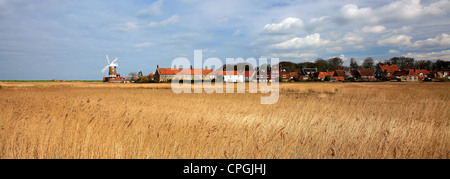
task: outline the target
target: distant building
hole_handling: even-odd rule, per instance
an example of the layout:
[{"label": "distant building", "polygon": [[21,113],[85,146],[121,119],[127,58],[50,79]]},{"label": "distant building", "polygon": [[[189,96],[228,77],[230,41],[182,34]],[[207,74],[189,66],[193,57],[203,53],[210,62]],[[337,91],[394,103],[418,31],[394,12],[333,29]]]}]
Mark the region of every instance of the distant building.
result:
[{"label": "distant building", "polygon": [[215,71],[210,74],[212,74],[216,77],[216,81],[218,79],[223,79],[224,82],[233,83],[241,83],[245,82],[244,73],[241,73],[237,71]]},{"label": "distant building", "polygon": [[316,72],[318,73],[314,73],[314,78],[321,80],[325,80],[326,76],[330,75],[326,72]]},{"label": "distant building", "polygon": [[244,77],[246,82],[249,82],[254,80],[255,78],[256,72],[254,71],[245,71],[245,73]]},{"label": "distant building", "polygon": [[393,65],[389,63],[390,64],[382,64],[378,65],[376,69],[375,70],[375,76],[377,79],[388,78],[394,77],[393,75],[395,71],[400,71],[397,65]]},{"label": "distant building", "polygon": [[401,81],[414,82],[419,81],[419,76],[416,72],[416,70],[412,69],[406,69],[408,70],[397,71],[393,73],[393,75],[396,79],[397,81]]},{"label": "distant building", "polygon": [[375,74],[373,70],[352,70],[352,74],[354,75],[354,78],[361,80],[366,80],[371,81],[375,80]]},{"label": "distant building", "polygon": [[175,79],[180,80],[192,80],[196,81],[207,80],[211,80],[215,78],[214,74],[210,74],[214,71],[210,69],[193,69],[192,67],[189,69],[176,68],[176,66],[173,68],[159,68],[159,64],[158,66],[153,77],[155,82],[169,82]]}]

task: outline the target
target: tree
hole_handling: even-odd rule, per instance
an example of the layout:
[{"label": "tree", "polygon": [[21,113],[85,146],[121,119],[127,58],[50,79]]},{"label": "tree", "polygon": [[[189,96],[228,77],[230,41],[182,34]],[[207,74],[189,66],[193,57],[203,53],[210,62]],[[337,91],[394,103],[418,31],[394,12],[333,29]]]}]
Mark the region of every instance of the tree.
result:
[{"label": "tree", "polygon": [[297,71],[296,64],[291,62],[283,61],[284,62],[280,62],[279,65],[283,68],[287,68],[292,72],[293,72]]},{"label": "tree", "polygon": [[343,60],[342,59],[338,57],[336,57],[328,59],[328,63],[330,68],[328,68],[332,71],[338,70],[342,68],[343,62]]},{"label": "tree", "polygon": [[327,70],[328,68],[327,69],[328,64],[327,61],[321,58],[317,58],[319,59],[316,59],[315,63],[316,67],[318,70],[318,71],[322,71],[322,72]]},{"label": "tree", "polygon": [[350,63],[350,68],[353,69],[358,69],[359,67],[355,59],[353,58],[351,58]]},{"label": "tree", "polygon": [[369,57],[365,59],[363,63],[363,68],[368,69],[373,69],[374,63],[374,61],[372,57]]},{"label": "tree", "polygon": [[128,74],[128,80],[130,81],[134,80],[133,79],[138,77],[138,73],[136,72],[132,72]]},{"label": "tree", "polygon": [[405,69],[409,69],[414,68],[414,58],[404,57],[395,57],[391,58],[388,62],[390,62],[395,65],[397,65],[401,70]]},{"label": "tree", "polygon": [[435,70],[450,69],[450,61],[437,60],[434,64],[435,68]]},{"label": "tree", "polygon": [[415,69],[430,70],[432,69],[432,63],[431,61],[419,60],[420,61],[415,61],[414,63],[414,67]]}]

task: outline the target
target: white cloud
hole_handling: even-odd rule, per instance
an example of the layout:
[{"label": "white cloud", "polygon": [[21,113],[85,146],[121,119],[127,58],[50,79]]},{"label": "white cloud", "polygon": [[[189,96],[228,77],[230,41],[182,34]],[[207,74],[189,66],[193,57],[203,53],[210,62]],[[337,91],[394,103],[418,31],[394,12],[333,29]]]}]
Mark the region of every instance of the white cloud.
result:
[{"label": "white cloud", "polygon": [[392,30],[392,33],[397,34],[409,34],[414,28],[411,26],[403,26],[402,28],[398,29],[396,29]]},{"label": "white cloud", "polygon": [[386,17],[385,19],[395,20],[399,20],[412,19],[416,18],[422,14],[422,5],[420,4],[420,0],[402,0],[400,1],[396,1],[384,6],[383,7],[379,9],[379,14],[382,15]]},{"label": "white cloud", "polygon": [[376,25],[378,26],[364,26],[361,31],[365,33],[380,33],[384,31],[385,29],[386,31],[386,27],[385,27],[381,25]]},{"label": "white cloud", "polygon": [[372,9],[370,8],[359,8],[357,5],[353,4],[348,4],[344,6],[343,6],[340,11],[341,11],[341,15],[345,18],[349,19],[353,19],[357,18],[366,17],[372,14]]},{"label": "white cloud", "polygon": [[430,38],[425,40],[421,40],[417,41],[411,45],[409,47],[413,49],[426,50],[438,49],[449,48],[450,46],[450,35],[444,33],[440,35],[439,35],[434,38]]},{"label": "white cloud", "polygon": [[138,48],[149,47],[153,44],[149,42],[145,42],[143,43],[135,44],[134,47]]},{"label": "white cloud", "polygon": [[163,0],[159,0],[154,2],[148,7],[143,9],[138,12],[138,16],[141,17],[145,18],[150,17],[157,16],[161,15],[161,8],[163,4]]},{"label": "white cloud", "polygon": [[306,23],[304,28],[310,32],[319,31],[323,29],[324,25],[324,24],[328,23],[330,18],[327,16],[323,16],[319,18],[313,18],[309,20],[310,21]]},{"label": "white cloud", "polygon": [[329,42],[330,41],[321,39],[320,34],[316,33],[315,34],[309,35],[303,38],[299,38],[297,37],[287,41],[273,45],[272,44],[271,48],[278,49],[287,50],[291,49],[308,48],[312,48],[310,47],[316,48],[329,43]]},{"label": "white cloud", "polygon": [[443,15],[447,14],[447,13],[450,9],[450,1],[446,0],[442,0],[431,4],[423,9],[425,14],[436,15],[436,16]]},{"label": "white cloud", "polygon": [[145,25],[141,23],[131,22],[129,22],[121,24],[114,24],[110,25],[110,30],[127,32],[132,31],[139,29],[146,28],[161,28],[166,27],[170,25],[174,24],[179,21],[179,19],[178,15],[174,15],[169,18],[160,22],[151,22]]},{"label": "white cloud", "polygon": [[345,34],[343,38],[339,41],[342,42],[343,42],[350,45],[356,44],[361,42],[364,41],[364,38],[357,34],[350,32],[346,34]]},{"label": "white cloud", "polygon": [[346,4],[348,5],[344,5],[340,10],[340,14],[338,19],[341,21],[347,22],[352,21],[357,21],[364,20],[360,22],[369,22],[373,23],[378,21],[377,17],[373,14],[373,12],[372,8],[369,7],[365,8],[359,8],[357,5],[353,4]]},{"label": "white cloud", "polygon": [[326,48],[326,51],[332,53],[336,53],[344,51],[343,50],[343,48],[339,46],[337,47]]},{"label": "white cloud", "polygon": [[179,17],[178,15],[174,15],[169,18],[160,22],[152,22],[147,25],[148,28],[157,28],[166,27],[173,24],[177,23],[179,21]]},{"label": "white cloud", "polygon": [[116,31],[125,31],[123,32],[132,31],[138,29],[138,24],[134,22],[126,22],[128,23],[118,24],[114,24],[110,25],[110,29]]},{"label": "white cloud", "polygon": [[435,60],[439,59],[449,61],[450,57],[450,50],[444,50],[442,51],[426,53],[409,53],[402,56],[406,56],[411,57],[416,59],[414,60]]},{"label": "white cloud", "polygon": [[[319,55],[315,53],[311,53],[307,52],[309,53],[273,53],[268,57],[275,58],[301,58],[316,57]],[[265,56],[264,56],[264,57],[268,58]]]},{"label": "white cloud", "polygon": [[440,0],[431,4],[427,6],[423,5],[420,0],[399,0],[401,1],[396,1],[384,6],[377,10],[377,14],[383,17],[384,21],[389,21],[387,22],[393,21],[416,20],[419,18],[429,16],[438,16],[447,14],[450,9],[450,2],[447,0]]},{"label": "white cloud", "polygon": [[397,54],[400,52],[397,50],[391,49],[387,52],[390,54]]},{"label": "white cloud", "polygon": [[343,54],[339,55],[341,56],[335,56],[327,58],[329,59],[334,58],[338,57],[339,58],[343,60],[341,61],[345,61],[349,59]]},{"label": "white cloud", "polygon": [[270,34],[286,34],[293,33],[297,32],[301,30],[303,26],[303,22],[301,19],[297,18],[290,17],[285,19],[284,20],[277,24],[269,24],[265,25],[264,30],[263,28],[263,33]]},{"label": "white cloud", "polygon": [[396,35],[385,39],[379,40],[378,41],[378,45],[385,46],[406,46],[411,44],[411,40],[412,38],[411,36],[403,35]]}]

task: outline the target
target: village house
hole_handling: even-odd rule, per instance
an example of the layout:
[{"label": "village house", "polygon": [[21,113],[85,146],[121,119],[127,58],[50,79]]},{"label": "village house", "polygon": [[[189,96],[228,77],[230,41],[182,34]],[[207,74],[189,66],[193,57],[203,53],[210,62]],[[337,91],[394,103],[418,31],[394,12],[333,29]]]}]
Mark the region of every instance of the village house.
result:
[{"label": "village house", "polygon": [[[266,67],[268,68],[263,67],[261,68],[259,68],[256,73],[256,81],[259,82],[271,82],[272,78],[272,67]],[[273,68],[273,74],[274,72],[273,78],[278,78],[279,76],[279,72],[277,67]]]},{"label": "village house", "polygon": [[192,80],[196,81],[207,80],[211,80],[215,78],[214,74],[210,74],[214,71],[211,69],[194,69],[193,70],[192,65],[190,69],[177,68],[176,67],[175,65],[174,68],[159,68],[159,65],[157,65],[157,69],[153,77],[155,82],[169,82],[175,79],[180,80]]},{"label": "village house", "polygon": [[256,72],[254,71],[245,71],[245,77],[244,75],[245,79],[245,82],[250,82],[254,80],[255,78]]},{"label": "village house", "polygon": [[300,80],[299,74],[295,72],[291,72],[290,75],[291,78],[289,79],[297,81]]},{"label": "village house", "polygon": [[353,73],[354,77],[357,79],[371,81],[375,80],[375,74],[373,70],[354,70]]},{"label": "village house", "polygon": [[348,77],[349,74],[345,72],[347,71],[342,70],[337,70],[333,72],[330,72],[329,74],[331,77],[330,81],[345,81]]},{"label": "village house", "polygon": [[382,64],[378,65],[376,69],[375,70],[375,76],[377,79],[388,78],[394,77],[393,75],[395,71],[400,71],[397,65],[393,65],[390,63],[386,64]]},{"label": "village house", "polygon": [[287,68],[283,68],[280,66],[281,71],[280,69],[279,73],[280,81],[284,81],[285,82],[291,80],[291,74],[289,69]]},{"label": "village house", "polygon": [[417,70],[411,69],[406,69],[408,70],[397,71],[393,73],[393,75],[396,79],[398,81],[415,82],[419,81],[419,77],[417,73],[415,71]]},{"label": "village house", "polygon": [[324,81],[326,77],[326,76],[330,75],[326,72],[317,72],[319,73],[314,73],[314,78],[316,78],[316,79]]}]

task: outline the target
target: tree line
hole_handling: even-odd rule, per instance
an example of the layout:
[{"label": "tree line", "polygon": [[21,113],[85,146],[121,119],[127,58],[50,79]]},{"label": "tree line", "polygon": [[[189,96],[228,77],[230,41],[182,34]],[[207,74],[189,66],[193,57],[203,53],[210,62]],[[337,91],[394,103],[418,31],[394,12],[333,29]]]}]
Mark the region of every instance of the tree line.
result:
[{"label": "tree line", "polygon": [[374,70],[378,65],[383,64],[388,64],[397,65],[400,70],[407,69],[419,69],[432,71],[436,71],[446,69],[450,69],[450,61],[438,60],[434,61],[428,60],[420,60],[416,61],[414,58],[404,57],[394,57],[388,60],[381,62],[376,63],[374,59],[371,57],[366,58],[360,66],[353,57],[350,60],[350,66],[343,66],[344,60],[338,57],[334,57],[327,60],[320,58],[317,59],[313,62],[309,62],[295,63],[287,61],[280,62],[283,68],[288,68],[292,72],[301,72],[302,69],[307,68],[317,68],[318,71],[324,71],[347,70],[353,70],[351,69],[360,70]]}]

